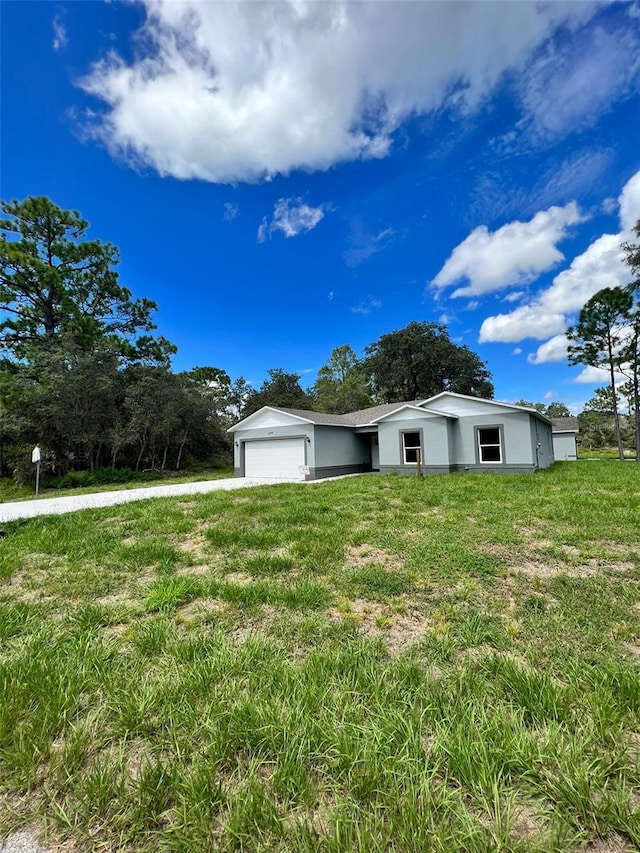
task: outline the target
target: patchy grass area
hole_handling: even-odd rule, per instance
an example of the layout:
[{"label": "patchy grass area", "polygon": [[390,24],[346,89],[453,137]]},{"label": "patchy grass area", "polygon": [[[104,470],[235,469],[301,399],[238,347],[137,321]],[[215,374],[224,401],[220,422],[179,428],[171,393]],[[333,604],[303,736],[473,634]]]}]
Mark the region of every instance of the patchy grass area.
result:
[{"label": "patchy grass area", "polygon": [[[147,480],[141,481],[133,481],[125,483],[110,483],[70,489],[42,488],[39,497],[43,499],[54,497],[62,497],[109,491],[115,491],[192,482],[198,482],[233,477],[234,473],[232,468],[199,469],[197,473],[179,472],[150,473]],[[35,499],[35,486],[17,486],[12,479],[0,478],[0,503]]]},{"label": "patchy grass area", "polygon": [[448,853],[583,851],[621,853],[640,846],[640,473],[634,465],[561,463],[548,472],[521,476],[455,475],[418,479],[366,476],[310,486],[286,485],[135,504],[7,525],[8,536],[0,541],[0,830],[31,824],[58,840],[75,839],[79,849],[150,851],[440,851]]}]

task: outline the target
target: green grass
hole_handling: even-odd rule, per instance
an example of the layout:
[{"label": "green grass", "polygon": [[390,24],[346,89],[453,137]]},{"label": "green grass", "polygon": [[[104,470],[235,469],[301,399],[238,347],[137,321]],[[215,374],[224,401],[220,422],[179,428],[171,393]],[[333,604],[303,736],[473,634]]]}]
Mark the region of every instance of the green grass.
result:
[{"label": "green grass", "polygon": [[[205,481],[229,477],[233,477],[233,468],[228,468],[201,469],[196,473],[184,473],[166,472],[160,475],[151,475],[143,481],[134,481],[123,483],[110,483],[74,488],[53,488],[45,486],[40,489],[39,498],[62,497],[108,491],[115,491],[156,486]],[[0,478],[0,503],[35,499],[35,486],[17,486],[12,479]]]},{"label": "green grass", "polygon": [[81,849],[145,851],[433,851],[466,853],[600,850],[631,851],[640,846],[640,473],[634,465],[562,463],[547,472],[522,476],[456,475],[419,479],[368,475],[311,486],[292,484],[139,503],[9,524],[0,548],[0,831],[30,824],[54,840],[74,839]]}]

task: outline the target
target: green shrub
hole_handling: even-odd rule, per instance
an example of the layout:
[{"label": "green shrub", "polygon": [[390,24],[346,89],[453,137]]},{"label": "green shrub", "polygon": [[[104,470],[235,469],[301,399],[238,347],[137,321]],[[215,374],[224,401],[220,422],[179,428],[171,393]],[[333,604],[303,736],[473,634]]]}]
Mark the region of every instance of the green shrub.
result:
[{"label": "green shrub", "polygon": [[111,484],[122,484],[137,481],[148,481],[155,478],[151,472],[137,472],[129,468],[114,469],[110,468],[101,468],[93,471],[83,470],[66,472],[63,476],[50,479],[47,484],[49,488],[68,489]]}]

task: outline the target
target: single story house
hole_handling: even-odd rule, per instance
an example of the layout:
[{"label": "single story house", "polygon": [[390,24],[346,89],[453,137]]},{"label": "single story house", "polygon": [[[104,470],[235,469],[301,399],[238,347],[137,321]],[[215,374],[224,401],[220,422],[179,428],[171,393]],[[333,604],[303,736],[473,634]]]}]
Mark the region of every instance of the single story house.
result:
[{"label": "single story house", "polygon": [[429,399],[382,405],[351,413],[339,415],[265,406],[229,429],[234,436],[234,466],[236,476],[308,480],[369,471],[415,473],[419,454],[424,474],[461,471],[528,472],[548,467],[554,462],[551,421],[535,409],[443,391]]},{"label": "single story house", "polygon": [[577,448],[577,436],[579,431],[578,418],[576,417],[551,418],[554,455],[556,461],[576,461],[578,457]]}]

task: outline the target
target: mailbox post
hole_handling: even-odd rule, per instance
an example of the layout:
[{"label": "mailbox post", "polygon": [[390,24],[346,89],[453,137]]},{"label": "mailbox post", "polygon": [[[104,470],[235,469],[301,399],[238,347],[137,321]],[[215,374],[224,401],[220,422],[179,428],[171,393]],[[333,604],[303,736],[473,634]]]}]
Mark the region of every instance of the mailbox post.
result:
[{"label": "mailbox post", "polygon": [[37,498],[39,494],[40,466],[41,462],[41,452],[39,446],[36,445],[33,449],[32,454],[32,463],[36,463],[36,483],[35,492]]}]

